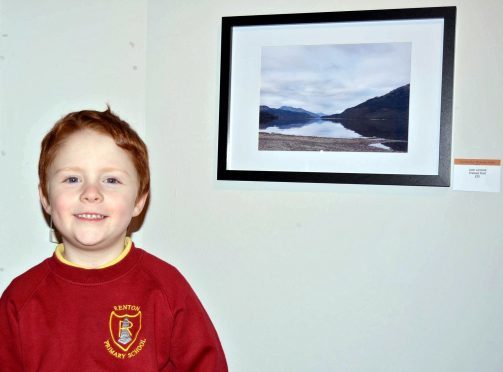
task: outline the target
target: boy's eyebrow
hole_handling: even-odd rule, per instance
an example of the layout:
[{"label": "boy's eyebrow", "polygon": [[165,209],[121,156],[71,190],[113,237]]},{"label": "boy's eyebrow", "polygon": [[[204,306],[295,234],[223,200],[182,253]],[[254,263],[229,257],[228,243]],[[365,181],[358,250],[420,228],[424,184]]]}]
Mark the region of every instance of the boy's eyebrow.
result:
[{"label": "boy's eyebrow", "polygon": [[61,172],[72,171],[81,172],[82,170],[82,168],[78,167],[62,167],[64,168],[57,169],[53,172],[56,173],[56,174]]},{"label": "boy's eyebrow", "polygon": [[[70,172],[81,172],[85,171],[82,168],[78,167],[65,167],[55,170],[55,174],[56,174],[69,171]],[[118,172],[123,173],[129,176],[130,175],[128,171],[123,169],[111,167],[106,167],[108,168],[104,168],[100,169],[100,172]]]},{"label": "boy's eyebrow", "polygon": [[101,169],[101,172],[119,172],[123,173],[127,175],[129,175],[129,172],[127,170],[118,168],[110,167],[105,168]]}]

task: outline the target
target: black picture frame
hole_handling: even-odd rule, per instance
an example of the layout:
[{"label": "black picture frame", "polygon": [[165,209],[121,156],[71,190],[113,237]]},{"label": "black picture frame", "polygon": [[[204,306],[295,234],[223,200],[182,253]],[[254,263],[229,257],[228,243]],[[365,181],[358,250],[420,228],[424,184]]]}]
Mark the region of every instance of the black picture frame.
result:
[{"label": "black picture frame", "polygon": [[[456,7],[417,8],[293,14],[222,17],[220,91],[217,180],[328,183],[427,186],[450,187],[454,60]],[[412,34],[420,40],[424,38],[421,27],[430,23],[439,30],[436,42],[440,49],[432,57],[431,66],[439,65],[435,80],[428,74],[411,76],[410,105],[421,108],[418,112],[433,120],[423,120],[430,128],[421,136],[428,145],[415,156],[410,149],[406,156],[416,159],[414,167],[421,169],[423,155],[430,163],[428,172],[409,170],[406,159],[397,166],[399,170],[390,172],[385,169],[376,171],[371,167],[362,171],[356,168],[353,173],[351,156],[365,164],[366,157],[379,165],[379,160],[374,153],[357,154],[318,152],[253,152],[256,139],[250,137],[249,146],[247,136],[231,135],[240,131],[243,122],[257,120],[258,115],[256,102],[248,108],[247,99],[239,96],[240,91],[261,95],[254,89],[248,89],[238,84],[257,86],[257,77],[252,74],[246,74],[247,70],[239,65],[246,65],[246,55],[236,58],[240,50],[250,54],[247,40],[254,40],[254,33],[260,32],[273,42],[278,32],[286,26],[287,39],[290,28],[302,33],[304,28],[315,35],[308,27],[328,27],[336,35],[343,34],[337,28],[349,26],[357,30],[369,25],[383,34],[385,42],[392,32],[388,28],[396,24],[411,29]],[[254,156],[266,155],[275,160],[283,155],[287,161],[279,160],[279,165],[270,166],[254,165]],[[251,164],[239,165],[241,148],[237,142],[248,144]],[[412,99],[431,89],[438,94],[438,104],[427,95],[424,106]],[[296,164],[305,157],[307,166],[292,170],[288,156],[296,156]],[[256,75],[257,64],[250,64],[251,68]],[[422,53],[422,57],[428,63],[428,53]],[[411,65],[421,65],[423,61],[412,61]],[[412,108],[409,122],[413,123]],[[246,36],[238,38],[237,31]],[[326,168],[317,169],[322,162]],[[365,43],[365,29],[361,37]],[[428,44],[417,40],[417,45]],[[413,85],[421,88],[414,92]],[[344,35],[353,35],[345,30]],[[255,120],[248,119],[255,114]],[[427,149],[434,149],[431,154]],[[411,41],[413,49],[415,41]]]}]

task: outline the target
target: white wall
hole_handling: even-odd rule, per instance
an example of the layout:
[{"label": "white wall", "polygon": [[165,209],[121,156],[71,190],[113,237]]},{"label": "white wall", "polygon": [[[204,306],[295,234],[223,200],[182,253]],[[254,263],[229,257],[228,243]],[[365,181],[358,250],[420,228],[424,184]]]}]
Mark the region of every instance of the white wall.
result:
[{"label": "white wall", "polygon": [[503,158],[503,135],[498,102],[503,92],[503,52],[501,48],[503,5],[499,0],[472,1],[468,0],[339,0],[242,0],[56,1],[47,2],[3,0],[0,36],[0,67],[2,74],[0,130],[1,204],[0,289],[4,288],[13,277],[51,253],[52,248],[46,241],[47,232],[36,199],[36,163],[39,139],[53,121],[71,109],[91,106],[99,109],[105,100],[144,134],[151,151],[153,178],[152,200],[142,232],[135,238],[142,246],[180,267],[200,296],[218,329],[232,372],[281,371],[349,371],[354,372],[397,371],[470,372],[503,371],[503,319],[503,274],[499,267],[503,259],[503,235],[501,227],[502,194],[466,193],[443,188],[221,182],[216,180],[220,39],[221,16],[452,5],[458,6],[455,78],[453,157]]},{"label": "white wall", "polygon": [[3,197],[0,203],[0,287],[2,291],[12,278],[50,255],[54,248],[48,241],[48,228],[44,220],[38,200],[38,186],[37,169],[40,141],[56,120],[71,111],[89,108],[103,110],[107,102],[127,120],[131,121],[140,133],[145,133],[145,78],[147,1],[103,1],[99,0],[81,1],[70,1],[0,0],[0,168],[1,174],[0,193]]}]

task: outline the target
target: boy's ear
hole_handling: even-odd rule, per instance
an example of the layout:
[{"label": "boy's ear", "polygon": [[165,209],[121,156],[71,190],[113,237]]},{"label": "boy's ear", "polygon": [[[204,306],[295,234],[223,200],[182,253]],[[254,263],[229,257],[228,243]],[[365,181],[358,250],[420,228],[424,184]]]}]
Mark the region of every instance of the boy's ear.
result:
[{"label": "boy's ear", "polygon": [[48,200],[43,194],[41,186],[39,185],[38,189],[39,191],[39,195],[40,201],[43,207],[43,208],[47,214],[51,215],[51,208]]},{"label": "boy's ear", "polygon": [[137,198],[133,212],[133,217],[135,217],[141,214],[142,211],[148,198],[149,193],[147,191],[146,193]]}]

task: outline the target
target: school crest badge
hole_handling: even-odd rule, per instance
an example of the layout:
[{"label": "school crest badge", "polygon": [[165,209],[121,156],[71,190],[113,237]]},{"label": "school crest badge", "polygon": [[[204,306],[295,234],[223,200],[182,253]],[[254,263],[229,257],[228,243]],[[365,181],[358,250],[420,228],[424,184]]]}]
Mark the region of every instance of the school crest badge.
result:
[{"label": "school crest badge", "polygon": [[118,359],[128,359],[136,357],[146,346],[147,342],[146,338],[140,335],[142,327],[142,312],[139,305],[124,304],[114,306],[109,316],[109,332],[110,338],[103,342],[105,349],[109,354]]},{"label": "school crest badge", "polygon": [[109,324],[111,339],[117,347],[119,347],[122,351],[127,352],[129,349],[135,342],[141,329],[142,314],[140,310],[135,313],[118,315],[115,311],[112,311],[110,315]]}]

